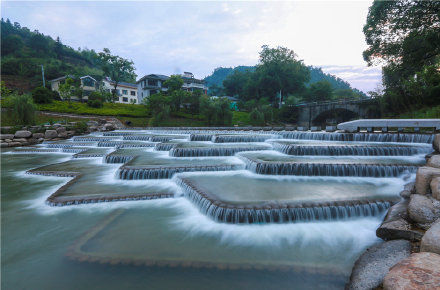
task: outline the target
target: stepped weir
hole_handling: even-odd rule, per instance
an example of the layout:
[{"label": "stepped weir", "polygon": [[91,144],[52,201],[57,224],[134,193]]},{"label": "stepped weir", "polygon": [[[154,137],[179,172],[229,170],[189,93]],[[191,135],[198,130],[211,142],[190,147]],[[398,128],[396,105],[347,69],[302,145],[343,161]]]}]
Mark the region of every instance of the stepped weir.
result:
[{"label": "stepped weir", "polygon": [[[398,192],[404,176],[411,176],[424,161],[423,156],[432,152],[429,143],[433,139],[431,134],[308,132],[277,130],[261,128],[247,129],[187,129],[183,130],[172,129],[104,132],[75,138],[68,142],[50,142],[32,150],[54,151],[74,154],[68,172],[79,172],[74,181],[66,185],[62,191],[57,192],[55,205],[64,200],[61,205],[75,205],[90,200],[101,202],[117,200],[170,197],[169,185],[161,189],[161,181],[175,184],[200,212],[218,222],[233,223],[273,223],[310,222],[322,220],[343,220],[356,217],[379,216],[399,199]],[[93,169],[100,166],[121,165],[110,175],[114,186],[102,188],[103,194],[84,195],[62,196],[66,192],[77,192],[78,188],[86,188],[103,169]],[[156,180],[158,185],[145,191],[141,188],[125,199],[121,197],[125,191],[131,192],[130,183],[136,184],[136,180]],[[51,175],[64,176],[65,168],[55,166],[55,169],[33,170],[33,175],[50,171]],[[102,157],[102,163],[90,163],[90,167],[78,168],[79,161]]]}]

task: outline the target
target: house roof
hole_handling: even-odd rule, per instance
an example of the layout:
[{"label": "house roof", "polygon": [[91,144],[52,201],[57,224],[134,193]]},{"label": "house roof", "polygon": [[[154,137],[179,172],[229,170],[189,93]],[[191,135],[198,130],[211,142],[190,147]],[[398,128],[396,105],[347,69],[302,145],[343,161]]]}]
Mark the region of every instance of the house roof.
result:
[{"label": "house roof", "polygon": [[96,79],[95,79],[92,77],[88,75],[80,77],[80,79],[89,78],[93,79],[96,83]]},{"label": "house roof", "polygon": [[[137,85],[132,83],[124,82],[118,82],[118,86],[122,86],[134,88],[137,88]],[[114,81],[107,77],[102,81],[106,81],[110,83],[110,84],[114,84]]]},{"label": "house roof", "polygon": [[150,75],[146,75],[137,81],[136,83],[138,83],[146,79],[152,79],[167,80],[169,77],[165,75],[157,74],[148,74]]}]

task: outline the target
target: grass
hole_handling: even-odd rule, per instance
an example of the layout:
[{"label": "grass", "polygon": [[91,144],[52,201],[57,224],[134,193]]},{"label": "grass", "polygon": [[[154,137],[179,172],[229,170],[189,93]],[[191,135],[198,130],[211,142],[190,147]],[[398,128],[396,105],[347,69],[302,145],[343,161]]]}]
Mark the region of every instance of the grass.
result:
[{"label": "grass", "polygon": [[[57,122],[60,123],[76,122],[93,120],[93,118],[86,118],[64,117],[50,116],[40,113],[36,113],[35,120],[35,125],[52,124]],[[18,125],[12,111],[2,111],[1,114],[1,126],[16,126]]]},{"label": "grass", "polygon": [[148,109],[142,105],[125,104],[115,103],[104,103],[102,108],[94,108],[90,107],[85,103],[74,102],[58,101],[53,101],[52,103],[46,104],[38,104],[37,106],[39,111],[45,111],[65,113],[70,113],[82,115],[90,115],[111,116],[134,117],[148,117],[149,113]]},{"label": "grass", "polygon": [[422,109],[414,111],[401,114],[396,118],[420,119],[439,118],[440,118],[440,104],[439,106],[422,108]]},{"label": "grass", "polygon": [[251,125],[250,122],[250,113],[246,112],[241,112],[235,111],[233,112],[232,125],[244,126]]}]

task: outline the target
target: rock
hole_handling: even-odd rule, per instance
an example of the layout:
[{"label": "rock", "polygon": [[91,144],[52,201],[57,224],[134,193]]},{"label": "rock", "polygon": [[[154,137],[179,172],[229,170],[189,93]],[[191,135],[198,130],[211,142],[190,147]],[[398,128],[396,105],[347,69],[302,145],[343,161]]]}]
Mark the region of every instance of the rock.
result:
[{"label": "rock", "polygon": [[32,137],[37,139],[44,138],[44,134],[42,133],[34,133]]},{"label": "rock", "polygon": [[25,138],[15,138],[14,137],[13,142],[16,142],[25,143],[29,141]]},{"label": "rock", "polygon": [[438,254],[440,254],[440,219],[438,219],[426,232],[421,241],[420,251],[423,252],[432,252]]},{"label": "rock", "polygon": [[12,134],[1,134],[0,137],[1,140],[9,139],[13,139],[14,137],[14,135]]},{"label": "rock", "polygon": [[69,130],[71,131],[66,131],[67,135],[70,137],[74,135],[75,133],[75,131],[73,130]]},{"label": "rock", "polygon": [[9,143],[8,144],[9,147],[15,147],[23,145],[19,142],[11,142]]},{"label": "rock", "polygon": [[112,131],[116,129],[115,125],[111,123],[106,123],[105,125],[104,123],[103,129],[104,127],[104,131]]},{"label": "rock", "polygon": [[438,152],[440,152],[440,134],[436,134],[434,137],[433,145],[433,149]]},{"label": "rock", "polygon": [[44,138],[40,138],[36,141],[38,141],[38,143],[42,143],[44,140]]},{"label": "rock", "polygon": [[96,126],[90,126],[89,128],[88,126],[88,131],[93,132],[97,131],[98,129],[98,127]]},{"label": "rock", "polygon": [[417,225],[426,230],[440,217],[440,201],[437,200],[431,197],[417,194],[412,194],[408,206],[408,212],[409,216],[413,221],[417,223]]},{"label": "rock", "polygon": [[403,239],[411,241],[420,241],[423,235],[423,232],[414,228],[408,221],[409,218],[407,209],[409,200],[405,200],[396,204],[389,209],[387,215],[382,223],[376,231],[376,235],[381,238],[385,240],[390,240]]},{"label": "rock", "polygon": [[59,132],[58,135],[59,138],[67,138],[67,132],[65,131],[61,132]]},{"label": "rock", "polygon": [[376,245],[366,250],[358,259],[355,263],[349,282],[346,289],[372,289],[380,286],[389,269],[400,261],[410,256],[411,245],[409,241],[401,240],[393,240]]},{"label": "rock", "polygon": [[14,135],[16,139],[17,138],[28,138],[32,136],[32,133],[31,132],[26,130],[21,130],[23,131],[16,131]]},{"label": "rock", "polygon": [[386,275],[383,284],[383,288],[388,290],[395,289],[403,290],[410,289],[440,289],[440,255],[434,253],[424,252],[419,253],[414,253],[409,257],[394,265]]},{"label": "rock", "polygon": [[52,139],[57,137],[58,135],[56,130],[46,130],[45,133],[44,138],[47,139]]},{"label": "rock", "polygon": [[88,121],[87,124],[87,126],[97,126],[100,124],[96,121]]},{"label": "rock", "polygon": [[66,128],[64,127],[60,127],[56,128],[56,130],[58,134],[64,132],[66,132]]},{"label": "rock", "polygon": [[440,168],[440,155],[433,155],[428,161],[427,166],[438,168]]},{"label": "rock", "polygon": [[437,178],[433,178],[430,184],[431,191],[432,195],[435,199],[440,200],[440,177],[435,177]]},{"label": "rock", "polygon": [[4,148],[9,146],[10,145],[6,142],[0,142],[0,148]]},{"label": "rock", "polygon": [[415,189],[417,194],[426,194],[430,193],[430,183],[433,177],[440,177],[440,169],[431,167],[427,167],[425,166],[419,168],[416,175]]}]

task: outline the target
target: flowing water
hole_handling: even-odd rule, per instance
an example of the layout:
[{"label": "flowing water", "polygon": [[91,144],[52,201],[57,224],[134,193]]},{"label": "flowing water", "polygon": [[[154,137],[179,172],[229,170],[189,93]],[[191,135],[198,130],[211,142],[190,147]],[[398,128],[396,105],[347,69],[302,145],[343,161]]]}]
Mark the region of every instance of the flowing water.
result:
[{"label": "flowing water", "polygon": [[431,135],[415,134],[359,134],[259,131],[168,130],[100,132],[66,141],[48,142],[37,146],[2,150],[1,186],[2,250],[1,285],[3,289],[122,289],[226,289],[247,288],[262,289],[285,288],[308,289],[343,289],[355,259],[368,247],[380,241],[374,233],[389,207],[400,200],[399,193],[405,184],[413,180],[416,167],[424,163],[424,155],[430,152]]}]

